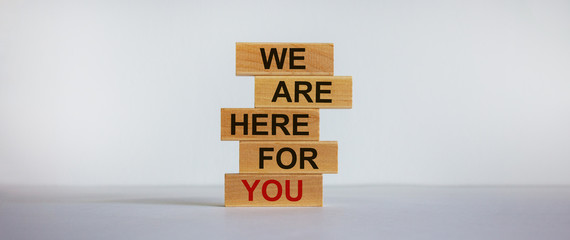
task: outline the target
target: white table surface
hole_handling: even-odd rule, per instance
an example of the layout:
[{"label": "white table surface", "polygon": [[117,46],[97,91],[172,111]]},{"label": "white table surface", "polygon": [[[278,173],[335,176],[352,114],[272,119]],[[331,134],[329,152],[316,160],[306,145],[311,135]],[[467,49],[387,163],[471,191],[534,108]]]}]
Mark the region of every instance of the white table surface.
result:
[{"label": "white table surface", "polygon": [[246,239],[484,239],[570,239],[570,187],[428,187],[394,186],[325,187],[324,198],[326,206],[319,208],[223,208],[223,187],[8,187],[0,187],[0,240],[23,239]]}]

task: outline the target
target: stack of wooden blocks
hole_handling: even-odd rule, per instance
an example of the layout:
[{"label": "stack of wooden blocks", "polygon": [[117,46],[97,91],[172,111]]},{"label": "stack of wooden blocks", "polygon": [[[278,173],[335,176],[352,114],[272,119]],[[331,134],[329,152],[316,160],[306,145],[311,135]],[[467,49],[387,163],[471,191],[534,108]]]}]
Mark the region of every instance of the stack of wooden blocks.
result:
[{"label": "stack of wooden blocks", "polygon": [[236,43],[236,76],[255,76],[255,108],[221,108],[221,140],[239,140],[239,174],[225,174],[225,206],[323,206],[323,189],[322,174],[338,173],[338,143],[334,141],[319,141],[319,108],[352,108],[352,76],[334,76],[334,45],[329,43]]}]

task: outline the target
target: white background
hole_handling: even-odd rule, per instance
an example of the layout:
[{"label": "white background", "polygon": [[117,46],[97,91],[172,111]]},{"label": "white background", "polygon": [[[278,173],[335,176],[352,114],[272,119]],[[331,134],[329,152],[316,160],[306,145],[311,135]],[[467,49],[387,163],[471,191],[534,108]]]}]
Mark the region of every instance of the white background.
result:
[{"label": "white background", "polygon": [[220,142],[220,107],[253,107],[253,77],[235,77],[235,42],[330,42],[335,44],[335,75],[353,75],[353,110],[321,110],[321,140],[339,140],[339,175],[326,175],[325,185],[364,184],[479,185],[529,184],[533,185],[570,184],[570,2],[566,1],[166,1],[27,1],[5,0],[0,2],[0,184],[85,185],[222,185],[224,172],[238,172],[238,142]]}]

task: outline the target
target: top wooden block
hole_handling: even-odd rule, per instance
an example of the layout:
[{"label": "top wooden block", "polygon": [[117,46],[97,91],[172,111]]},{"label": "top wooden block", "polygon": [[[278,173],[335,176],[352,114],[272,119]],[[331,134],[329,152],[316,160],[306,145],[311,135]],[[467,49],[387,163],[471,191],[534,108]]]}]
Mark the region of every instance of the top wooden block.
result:
[{"label": "top wooden block", "polygon": [[236,43],[236,75],[240,76],[273,75],[315,75],[332,76],[334,73],[334,45],[331,43]]}]

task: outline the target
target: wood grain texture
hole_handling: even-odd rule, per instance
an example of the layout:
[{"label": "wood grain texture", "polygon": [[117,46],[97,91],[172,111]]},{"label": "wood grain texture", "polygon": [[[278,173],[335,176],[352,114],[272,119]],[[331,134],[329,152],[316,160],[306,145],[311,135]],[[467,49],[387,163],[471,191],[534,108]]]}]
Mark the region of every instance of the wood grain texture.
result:
[{"label": "wood grain texture", "polygon": [[[221,140],[310,140],[317,141],[319,138],[319,109],[272,109],[250,108],[221,108]],[[244,119],[247,118],[247,129],[236,124],[232,127],[232,116],[233,114],[236,122],[245,122]],[[287,122],[287,124],[282,124],[283,127],[277,126],[281,123]],[[255,118],[258,124],[253,124]],[[234,128],[234,133],[231,132]]]},{"label": "wood grain texture", "polygon": [[275,141],[240,141],[239,148],[239,169],[240,173],[338,173],[338,143],[334,141],[283,141],[279,142]]},{"label": "wood grain texture", "polygon": [[255,108],[261,107],[300,108],[352,108],[352,76],[257,76],[255,79]]},{"label": "wood grain texture", "polygon": [[321,207],[323,203],[322,174],[225,174],[225,207],[252,206],[270,206],[279,207],[290,206],[294,207],[309,206],[316,206]]},{"label": "wood grain texture", "polygon": [[[334,73],[334,45],[331,43],[236,43],[236,75],[246,76],[265,75],[325,75],[332,76]],[[265,52],[266,60],[269,60],[269,55],[272,48],[275,48],[280,60],[284,49],[287,48],[286,54],[283,64],[282,69],[278,68],[275,57],[268,70],[265,67],[261,49]],[[291,69],[289,56],[291,48],[304,48],[304,52],[296,52],[294,56],[301,56],[305,58],[301,60],[298,59],[294,61],[294,65],[302,65],[306,69]]]}]

